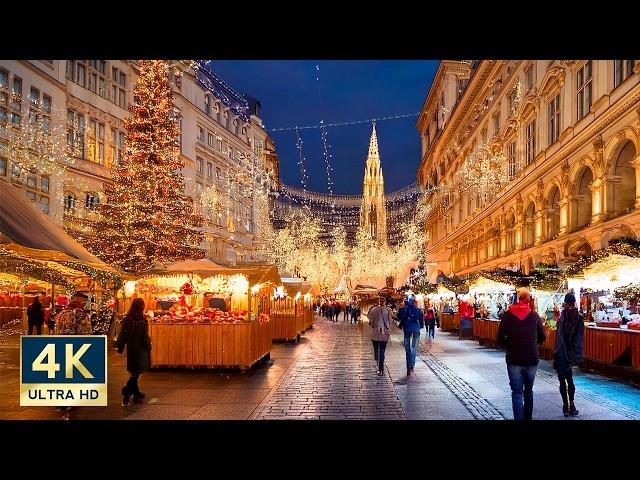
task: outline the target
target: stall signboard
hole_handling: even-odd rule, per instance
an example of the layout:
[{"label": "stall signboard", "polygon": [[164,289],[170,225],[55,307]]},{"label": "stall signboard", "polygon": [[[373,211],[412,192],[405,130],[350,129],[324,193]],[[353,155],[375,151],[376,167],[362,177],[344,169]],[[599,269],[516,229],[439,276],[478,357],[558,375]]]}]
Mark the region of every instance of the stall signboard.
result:
[{"label": "stall signboard", "polygon": [[107,406],[107,348],[106,335],[79,336],[72,335],[50,336],[21,336],[20,372],[20,406],[57,406],[61,407],[78,406]]}]

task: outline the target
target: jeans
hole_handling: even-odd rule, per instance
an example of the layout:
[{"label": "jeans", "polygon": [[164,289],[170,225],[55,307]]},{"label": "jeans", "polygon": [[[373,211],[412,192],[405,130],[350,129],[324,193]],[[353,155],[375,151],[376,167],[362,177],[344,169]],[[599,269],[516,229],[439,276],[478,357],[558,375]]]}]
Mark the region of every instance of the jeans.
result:
[{"label": "jeans", "polygon": [[434,338],[435,334],[435,325],[428,325],[428,338]]},{"label": "jeans", "polygon": [[533,386],[537,369],[537,365],[528,366],[512,365],[507,364],[507,367],[510,385],[512,390],[512,404],[514,420],[532,420],[533,402]]},{"label": "jeans", "polygon": [[417,346],[420,336],[420,330],[415,332],[404,332],[404,344],[406,352],[406,358],[407,368],[414,368],[417,350]]},{"label": "jeans", "polygon": [[372,340],[374,351],[374,357],[378,364],[378,371],[384,371],[385,349],[386,351],[387,341],[380,341]]},{"label": "jeans", "polygon": [[[575,393],[575,386],[573,380],[571,367],[570,369],[564,374],[558,373],[558,378],[560,382],[560,387],[559,387],[563,402],[563,405],[568,405],[568,401],[573,402]],[[567,397],[567,384],[568,386],[568,400]]]}]

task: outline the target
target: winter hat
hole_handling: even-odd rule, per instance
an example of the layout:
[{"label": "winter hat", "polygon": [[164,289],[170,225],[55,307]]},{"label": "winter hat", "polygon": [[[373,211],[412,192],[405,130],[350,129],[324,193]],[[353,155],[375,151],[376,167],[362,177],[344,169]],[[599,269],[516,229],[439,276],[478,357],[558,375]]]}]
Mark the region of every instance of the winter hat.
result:
[{"label": "winter hat", "polygon": [[565,295],[564,302],[568,304],[571,303],[575,303],[576,301],[575,295],[572,293],[570,292]]}]

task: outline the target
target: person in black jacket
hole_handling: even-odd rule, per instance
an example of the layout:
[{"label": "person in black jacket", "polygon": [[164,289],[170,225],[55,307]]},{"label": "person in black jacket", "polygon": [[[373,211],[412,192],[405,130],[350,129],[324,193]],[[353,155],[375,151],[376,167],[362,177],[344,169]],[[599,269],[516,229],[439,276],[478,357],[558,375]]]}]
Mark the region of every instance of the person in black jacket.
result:
[{"label": "person in black jacket", "polygon": [[529,307],[530,295],[527,289],[521,289],[518,293],[518,303],[511,305],[503,315],[498,328],[497,343],[505,347],[507,368],[512,394],[512,404],[514,416],[514,420],[532,420],[533,404],[533,388],[538,362],[538,344],[543,343],[546,338],[540,316]]},{"label": "person in black jacket", "polygon": [[28,321],[28,335],[32,334],[33,327],[35,327],[37,336],[42,334],[42,326],[44,322],[44,310],[40,301],[39,296],[36,296],[32,304],[28,307],[27,311]]},{"label": "person in black jacket", "polygon": [[121,330],[116,342],[116,346],[118,353],[123,353],[125,346],[127,347],[127,370],[131,375],[126,385],[122,387],[123,406],[127,406],[132,395],[135,400],[144,398],[145,394],[141,392],[137,383],[139,375],[150,368],[150,361],[151,341],[148,332],[148,325],[144,316],[145,304],[143,298],[135,298],[123,322]]},{"label": "person in black jacket", "polygon": [[563,402],[563,413],[565,417],[579,415],[574,403],[575,387],[573,380],[572,371],[572,365],[584,365],[583,348],[584,322],[576,307],[576,301],[574,293],[568,293],[565,297],[563,310],[557,323],[556,344],[555,348],[553,366],[557,371],[560,384],[560,392]]}]

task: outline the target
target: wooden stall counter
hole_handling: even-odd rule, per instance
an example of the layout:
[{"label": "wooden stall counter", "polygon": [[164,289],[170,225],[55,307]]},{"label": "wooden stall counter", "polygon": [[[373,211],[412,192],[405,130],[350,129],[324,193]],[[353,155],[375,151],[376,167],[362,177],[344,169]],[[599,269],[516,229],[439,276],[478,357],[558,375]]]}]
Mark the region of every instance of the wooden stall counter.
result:
[{"label": "wooden stall counter", "polygon": [[239,323],[213,323],[209,324],[154,322],[149,325],[149,331],[152,343],[151,358],[151,368],[164,367],[213,368],[234,368],[247,369],[269,354],[271,349],[271,322],[263,323],[252,321]]},{"label": "wooden stall counter", "polygon": [[474,318],[473,323],[473,336],[478,338],[480,344],[486,344],[490,346],[495,346],[500,320],[487,318]]},{"label": "wooden stall counter", "polygon": [[[637,363],[639,353],[637,349],[639,345],[636,338],[640,335],[640,332],[628,329],[591,326],[586,326],[584,337],[584,356],[589,359],[604,363],[625,366],[633,366],[633,350],[632,346],[636,346],[635,358]],[[627,355],[630,359],[627,363]],[[638,368],[638,364],[633,368]]]},{"label": "wooden stall counter", "polygon": [[444,331],[448,331],[453,330],[458,327],[454,326],[454,313],[441,313],[440,316],[440,329]]}]

